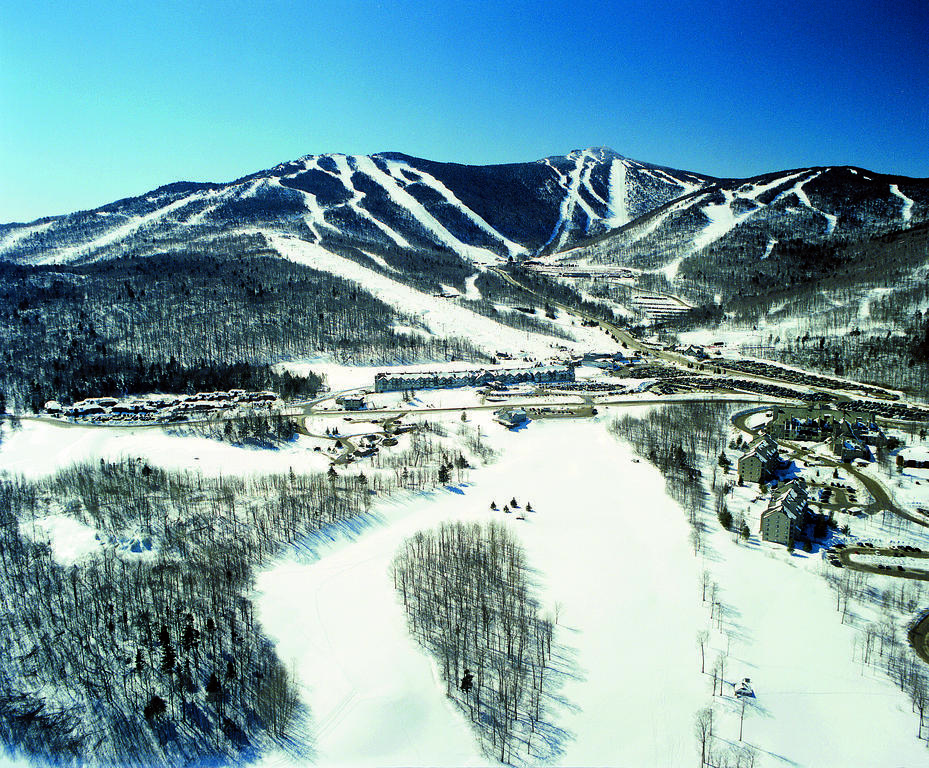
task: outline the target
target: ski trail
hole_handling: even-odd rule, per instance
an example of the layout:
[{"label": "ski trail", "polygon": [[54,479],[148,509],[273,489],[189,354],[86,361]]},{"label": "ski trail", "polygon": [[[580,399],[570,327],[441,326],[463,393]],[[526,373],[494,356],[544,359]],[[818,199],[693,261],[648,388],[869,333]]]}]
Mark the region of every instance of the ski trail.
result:
[{"label": "ski trail", "polygon": [[622,226],[629,222],[629,217],[626,198],[627,193],[626,180],[627,167],[624,161],[617,159],[612,159],[609,176],[609,208],[612,214],[607,223],[613,228]]},{"label": "ski trail", "polygon": [[529,252],[525,247],[508,239],[467,206],[449,189],[439,180],[422,170],[396,160],[387,160],[388,169],[393,177],[397,179],[397,174],[404,169],[409,169],[419,175],[423,182],[439,193],[448,203],[456,208],[487,234],[500,241],[508,251],[510,255],[520,255]]},{"label": "ski trail", "polygon": [[352,185],[351,178],[353,171],[349,164],[347,156],[338,154],[328,156],[335,162],[337,169],[336,174],[319,167],[314,158],[314,164],[318,170],[328,173],[338,179],[352,193],[352,197],[346,204],[360,216],[373,224],[400,247],[408,250],[412,247],[405,238],[389,226],[378,219],[360,204],[366,195]]},{"label": "ski trail", "polygon": [[25,226],[17,230],[12,231],[6,234],[0,244],[0,252],[8,250],[14,247],[18,242],[31,236],[46,231],[58,221],[57,219],[35,226]]},{"label": "ski trail", "polygon": [[676,202],[663,212],[649,221],[639,230],[633,233],[631,242],[636,242],[643,239],[652,233],[666,220],[673,214],[697,204],[706,198],[706,194],[690,199]]},{"label": "ski trail", "polygon": [[775,179],[767,183],[762,184],[748,185],[748,190],[744,186],[738,190],[738,196],[748,198],[756,201],[760,195],[769,190],[788,182],[796,179],[804,175],[808,171],[801,171],[797,173]]},{"label": "ski trail", "polygon": [[823,171],[818,171],[812,175],[798,182],[791,188],[783,192],[776,197],[775,201],[792,194],[796,196],[800,202],[811,210],[823,216],[827,221],[827,229],[826,234],[831,235],[834,231],[837,225],[838,217],[832,214],[829,214],[813,206],[802,186],[813,181],[822,175]]},{"label": "ski trail", "polygon": [[579,196],[578,190],[585,160],[588,155],[585,151],[574,156],[569,155],[575,162],[574,168],[566,175],[560,172],[547,158],[542,161],[555,173],[559,184],[565,191],[560,208],[559,219],[549,239],[541,250],[545,250],[554,242],[554,250],[559,250],[566,240],[570,223],[575,209],[579,204],[591,222],[598,218],[589,207]]},{"label": "ski trail", "polygon": [[902,193],[896,184],[892,184],[890,187],[890,192],[894,195],[898,197],[903,201],[900,215],[904,222],[909,222],[911,218],[914,201]]},{"label": "ski trail", "polygon": [[76,246],[69,246],[56,250],[45,258],[34,262],[38,264],[47,263],[51,261],[65,261],[83,255],[88,255],[93,251],[115,243],[133,234],[146,226],[164,218],[173,212],[205,197],[204,192],[196,192],[146,214],[134,216],[122,224],[117,226],[92,240]]},{"label": "ski trail", "polygon": [[772,252],[774,247],[779,241],[775,238],[769,238],[765,251],[761,257],[761,260],[764,260],[768,258]]},{"label": "ski trail", "polygon": [[[479,314],[456,302],[442,300],[356,262],[333,253],[318,244],[260,229],[256,229],[282,257],[317,270],[330,273],[357,284],[367,292],[406,315],[416,317],[424,328],[435,335],[447,337],[467,336],[471,343],[489,352],[499,349],[502,344],[538,357],[550,355],[555,338],[533,331],[528,332],[502,325],[492,319]],[[558,340],[569,348],[580,348],[578,341]]]},{"label": "ski trail", "polygon": [[315,195],[304,190],[284,186],[278,178],[270,178],[267,182],[280,188],[280,189],[298,193],[302,196],[307,213],[303,218],[307,226],[313,234],[317,242],[321,241],[322,239],[318,226],[322,226],[327,228],[334,232],[340,232],[337,228],[330,224],[325,219],[325,212],[323,208],[319,203]]},{"label": "ski trail", "polygon": [[399,207],[408,211],[419,224],[437,240],[459,254],[476,261],[498,261],[498,257],[486,249],[465,244],[452,234],[417,200],[399,185],[393,176],[381,170],[369,156],[353,156],[356,168],[360,172],[365,174],[385,190],[390,199]]},{"label": "ski trail", "polygon": [[239,185],[215,192],[208,193],[209,198],[213,198],[217,201],[212,203],[202,210],[186,219],[185,223],[190,226],[195,226],[204,223],[206,217],[222,204],[236,197],[244,198],[255,196],[259,187],[267,180],[263,179],[258,179],[249,183],[249,187],[244,193],[240,193],[240,188],[245,185]]},{"label": "ski trail", "polygon": [[721,204],[709,204],[699,209],[710,221],[694,240],[691,254],[696,253],[725,235],[761,208],[756,208],[739,215],[732,210],[731,205],[735,198],[734,193],[728,190],[720,190],[725,198],[725,202]]}]

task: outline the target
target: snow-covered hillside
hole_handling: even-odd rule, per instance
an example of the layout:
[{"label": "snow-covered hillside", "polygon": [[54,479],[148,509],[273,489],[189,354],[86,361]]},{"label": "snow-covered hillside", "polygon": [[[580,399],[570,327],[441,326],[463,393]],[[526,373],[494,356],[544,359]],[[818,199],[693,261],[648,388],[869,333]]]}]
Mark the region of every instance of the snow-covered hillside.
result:
[{"label": "snow-covered hillside", "polygon": [[617,262],[648,267],[661,267],[705,252],[718,241],[756,253],[759,260],[770,255],[770,243],[794,238],[817,243],[836,236],[854,237],[905,228],[929,216],[929,184],[923,179],[908,179],[858,171],[850,167],[807,168],[741,180],[718,180],[691,189],[670,204],[647,211],[610,236],[564,250],[549,261],[595,264]]},{"label": "snow-covered hillside", "polygon": [[433,296],[356,262],[333,253],[318,245],[285,235],[266,234],[269,244],[284,258],[323,272],[329,272],[356,283],[367,292],[389,305],[416,317],[420,324],[418,331],[441,339],[465,334],[470,342],[490,355],[500,349],[541,359],[553,356],[558,345],[581,351],[592,348],[618,348],[615,341],[607,337],[598,329],[571,324],[569,317],[562,314],[558,320],[540,320],[550,329],[563,335],[558,339],[538,333],[507,326],[480,314],[450,298],[444,299]]},{"label": "snow-covered hillside", "polygon": [[310,155],[226,184],[176,183],[96,209],[43,220],[26,225],[13,224],[0,227],[0,258],[33,263],[79,262],[116,256],[156,239],[178,238],[193,239],[220,230],[233,230],[244,225],[259,225],[321,243],[388,249],[446,251],[473,261],[522,256],[540,249],[564,247],[584,237],[605,232],[706,183],[709,178],[628,160],[608,149],[598,147],[529,163],[489,166],[471,166],[434,162],[393,153],[364,156],[334,154]]}]

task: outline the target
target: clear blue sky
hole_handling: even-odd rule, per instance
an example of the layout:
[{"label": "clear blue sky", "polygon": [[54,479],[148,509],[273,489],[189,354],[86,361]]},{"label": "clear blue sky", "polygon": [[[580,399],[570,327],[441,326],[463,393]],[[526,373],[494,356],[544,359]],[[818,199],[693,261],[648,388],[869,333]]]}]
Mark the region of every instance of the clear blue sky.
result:
[{"label": "clear blue sky", "polygon": [[432,159],[476,163],[528,161],[586,146],[605,145],[636,159],[717,175],[740,176],[807,165],[850,164],[906,175],[929,176],[929,5],[926,0],[747,3],[622,0],[558,2],[441,0],[205,2],[42,2],[6,3],[0,13],[0,221],[25,220],[95,206],[179,179],[225,181],[307,153],[400,151]]}]

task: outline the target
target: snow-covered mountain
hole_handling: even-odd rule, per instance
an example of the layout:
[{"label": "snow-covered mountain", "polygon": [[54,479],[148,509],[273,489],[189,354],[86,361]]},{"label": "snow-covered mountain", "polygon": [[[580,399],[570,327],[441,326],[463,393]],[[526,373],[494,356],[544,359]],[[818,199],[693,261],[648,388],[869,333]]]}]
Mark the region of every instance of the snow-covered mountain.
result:
[{"label": "snow-covered mountain", "polygon": [[521,164],[474,166],[437,162],[391,153],[370,156],[312,155],[224,184],[179,182],[95,209],[23,224],[0,225],[0,258],[31,263],[64,263],[97,260],[140,248],[150,240],[193,239],[220,229],[256,229],[289,234],[325,245],[411,251],[428,250],[447,251],[477,261],[561,250],[587,238],[615,229],[713,181],[708,177],[637,162],[603,147]]},{"label": "snow-covered mountain", "polygon": [[844,241],[907,228],[929,219],[929,180],[885,175],[847,166],[805,168],[742,179],[712,180],[694,191],[645,213],[618,229],[558,254],[553,260],[596,263],[609,263],[619,260],[630,266],[663,267],[670,278],[674,276],[682,261],[692,256],[720,255],[734,249],[762,260],[770,256],[779,243],[791,240],[819,243],[831,240]]},{"label": "snow-covered mountain", "polygon": [[397,280],[416,273],[421,277],[451,264],[463,274],[482,264],[532,257],[555,263],[616,263],[662,274],[674,283],[689,276],[740,271],[801,245],[839,244],[915,227],[929,220],[929,180],[890,176],[852,167],[811,167],[767,174],[746,179],[722,179],[635,161],[606,148],[591,148],[527,163],[481,166],[436,162],[395,153],[358,156],[335,154],[311,155],[225,183],[175,183],[91,210],[19,224],[0,225],[0,260],[31,264],[70,264],[204,246],[218,235],[259,232],[270,239],[287,236],[390,272]]}]

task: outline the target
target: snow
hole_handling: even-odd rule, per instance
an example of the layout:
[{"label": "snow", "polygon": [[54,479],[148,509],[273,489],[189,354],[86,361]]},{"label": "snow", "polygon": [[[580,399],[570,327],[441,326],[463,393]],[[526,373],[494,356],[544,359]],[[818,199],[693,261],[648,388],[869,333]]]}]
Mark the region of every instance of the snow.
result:
[{"label": "snow", "polygon": [[682,255],[681,257],[675,258],[659,271],[664,274],[664,275],[669,282],[673,282],[675,280],[684,258]]},{"label": "snow", "polygon": [[797,182],[794,186],[778,195],[775,201],[779,200],[791,194],[795,195],[802,204],[811,210],[819,214],[825,218],[827,222],[827,227],[826,234],[829,235],[833,233],[837,224],[838,220],[837,216],[825,212],[813,206],[806,193],[803,188],[805,184],[810,182],[822,175],[823,171],[818,171],[812,175]]},{"label": "snow", "polygon": [[[477,226],[485,232],[501,242],[506,248],[511,256],[521,255],[529,252],[525,247],[505,237],[467,206],[450,190],[440,181],[421,169],[415,169],[422,182],[426,184],[441,194],[449,204],[458,209]],[[408,164],[393,160],[387,160],[387,165],[390,172],[395,178],[405,168],[409,168]]]},{"label": "snow", "polygon": [[[223,202],[233,197],[241,192],[242,185],[233,185],[226,189],[218,192],[211,193],[210,197],[216,199],[216,202],[209,205],[199,212],[192,215],[185,220],[188,225],[198,225],[204,223],[208,215],[214,210]],[[244,196],[253,196],[260,181],[255,181],[250,184],[251,190]]]},{"label": "snow", "polygon": [[916,557],[880,555],[870,555],[862,553],[856,553],[849,555],[850,562],[877,567],[879,565],[889,566],[893,570],[897,570],[897,566],[902,566],[906,569],[922,571],[929,571],[929,559]]},{"label": "snow", "polygon": [[336,174],[318,165],[318,158],[311,158],[312,162],[306,162],[307,168],[314,168],[338,178],[348,190],[352,191],[353,195],[347,204],[358,214],[375,225],[398,245],[403,248],[410,248],[408,241],[390,227],[375,217],[359,204],[366,194],[356,189],[351,182],[352,170],[349,164],[347,156],[340,154],[327,155],[333,160],[337,169]]},{"label": "snow", "polygon": [[38,259],[33,263],[41,264],[67,261],[88,255],[93,251],[120,241],[143,228],[165,217],[171,213],[203,198],[206,194],[198,192],[180,199],[146,214],[128,217],[125,222],[111,229],[98,237],[80,244],[51,250],[46,257]]},{"label": "snow", "polygon": [[94,460],[119,461],[138,456],[152,464],[180,471],[196,470],[212,476],[286,472],[291,466],[296,471],[325,471],[329,462],[314,452],[303,437],[275,449],[242,447],[203,437],[172,435],[157,427],[132,428],[128,427],[79,426],[42,420],[23,420],[21,428],[5,436],[0,448],[0,470],[33,478],[50,475],[63,466]]},{"label": "snow", "polygon": [[673,214],[686,209],[697,204],[705,199],[705,195],[702,194],[695,197],[673,203],[660,214],[656,216],[651,216],[649,220],[639,229],[632,233],[634,242],[643,239],[653,232],[667,219]]},{"label": "snow", "polygon": [[764,254],[761,257],[761,261],[769,257],[778,241],[776,238],[769,238],[766,247]]},{"label": "snow", "polygon": [[465,280],[465,291],[464,298],[470,300],[479,301],[483,298],[481,292],[476,286],[476,282],[480,275],[480,273],[474,273]]},{"label": "snow", "polygon": [[498,261],[496,255],[486,249],[465,244],[449,232],[420,202],[398,185],[394,177],[380,169],[369,156],[353,156],[353,160],[358,171],[367,175],[376,183],[380,185],[395,204],[408,211],[421,226],[441,243],[448,246],[461,255],[483,262],[489,260]]},{"label": "snow", "polygon": [[[607,419],[534,421],[515,434],[491,422],[489,411],[474,411],[470,418],[500,452],[498,463],[472,471],[466,483],[456,488],[379,500],[370,516],[353,527],[331,529],[300,545],[259,574],[255,598],[261,621],[286,665],[292,664],[310,710],[318,765],[486,765],[467,724],[447,700],[433,660],[410,638],[387,568],[403,539],[446,520],[501,520],[520,537],[545,610],[558,615],[556,638],[573,667],[560,692],[566,704],[555,708],[556,723],[567,733],[559,765],[686,765],[696,757],[692,726],[695,711],[714,702],[719,740],[737,740],[739,705],[733,696],[710,697],[710,678],[700,674],[696,632],[710,628],[709,669],[717,653],[728,646],[728,684],[750,676],[757,697],[746,706],[745,739],[759,750],[763,764],[886,766],[921,764],[925,755],[906,696],[881,674],[860,666],[852,651],[858,629],[840,623],[834,596],[819,573],[828,567],[818,558],[756,541],[741,546],[711,521],[704,557],[694,558],[684,512],[666,496],[660,474],[602,428]],[[27,419],[0,444],[0,469],[38,476],[71,462],[137,456],[167,468],[196,468],[214,474],[323,469],[327,459],[306,449],[308,438],[277,452],[245,449],[195,437],[172,437],[157,429],[69,427]],[[98,547],[93,530],[60,515],[37,520],[35,530],[48,537],[60,562],[73,562]],[[699,573],[705,569],[719,585],[724,612],[721,629],[714,628],[700,599]],[[767,499],[748,486],[735,489],[730,507],[748,506],[754,531]],[[357,382],[362,370],[320,362],[334,389]],[[536,509],[523,522],[488,508],[513,496]],[[926,476],[907,473],[891,477],[925,499]],[[282,754],[270,754],[260,764],[275,767],[289,764]],[[927,455],[920,445],[906,455]],[[452,433],[458,416],[447,416]]]},{"label": "snow", "polygon": [[619,159],[612,159],[609,176],[609,205],[611,216],[604,222],[611,228],[619,227],[629,222],[629,217],[626,199],[627,190],[626,185],[626,165],[624,161]]},{"label": "snow", "polygon": [[870,310],[872,302],[880,299],[884,296],[893,292],[894,288],[871,288],[861,300],[858,315],[860,320],[866,320],[870,318]]},{"label": "snow", "polygon": [[708,204],[700,209],[705,216],[709,219],[709,223],[694,240],[692,253],[696,253],[722,237],[759,209],[753,209],[738,215],[732,210],[731,205],[735,198],[733,192],[723,189],[722,193],[725,198],[725,202],[721,204]]},{"label": "snow", "polygon": [[[824,566],[818,556],[791,556],[775,545],[739,547],[728,540],[719,581],[723,589],[723,601],[731,607],[732,646],[728,666],[730,680],[751,677],[757,698],[746,715],[744,738],[758,747],[767,766],[769,754],[801,766],[848,765],[864,766],[917,765],[925,761],[925,748],[915,737],[915,725],[907,699],[888,679],[863,673],[851,656],[856,630],[840,623],[833,595],[817,571]],[[738,715],[733,706],[719,727],[719,735],[734,740],[738,733]],[[867,728],[849,728],[848,723],[868,723]]]},{"label": "snow", "polygon": [[[575,672],[561,692],[570,705],[562,710],[558,724],[571,734],[560,762],[570,765],[673,765],[687,761],[693,752],[689,723],[701,683],[693,659],[693,636],[699,621],[699,603],[691,599],[696,586],[696,561],[689,555],[684,514],[663,495],[661,478],[645,464],[633,464],[629,450],[589,422],[566,421],[535,422],[522,432],[511,433],[488,421],[486,429],[506,451],[498,464],[472,473],[471,483],[455,490],[409,497],[380,504],[375,512],[382,521],[349,545],[342,541],[321,551],[319,560],[290,557],[258,577],[258,607],[263,625],[276,640],[282,658],[294,661],[316,721],[323,724],[316,743],[321,765],[438,765],[483,763],[460,715],[449,709],[431,661],[410,638],[386,568],[405,537],[446,520],[502,520],[523,542],[529,564],[537,569],[544,602],[553,613],[559,603],[557,638],[577,660]],[[525,522],[489,509],[489,502],[514,497],[536,509]],[[635,690],[635,707],[620,705],[621,692]],[[638,499],[653,499],[644,524]],[[661,584],[661,590],[638,590],[630,587],[640,583]],[[617,742],[614,725],[623,719],[623,739]],[[665,632],[669,615],[681,631]],[[405,708],[405,717],[398,721],[398,706]],[[571,461],[565,461],[565,446],[570,446]]]},{"label": "snow", "polygon": [[265,233],[270,245],[286,258],[322,271],[329,272],[356,283],[376,297],[404,312],[419,317],[422,323],[437,335],[446,337],[465,336],[474,344],[490,352],[498,349],[521,350],[542,357],[551,355],[553,342],[562,343],[568,346],[578,346],[577,342],[566,341],[501,325],[492,319],[480,315],[453,301],[441,300],[328,251],[316,244],[277,234]]},{"label": "snow", "polygon": [[[594,422],[566,421],[534,422],[515,434],[487,424],[487,435],[503,452],[497,464],[471,472],[470,482],[453,490],[406,496],[377,504],[373,525],[348,537],[333,531],[273,565],[258,578],[258,610],[283,659],[293,663],[318,727],[318,762],[328,765],[482,764],[461,715],[449,707],[433,662],[408,635],[387,569],[404,538],[447,520],[502,520],[520,537],[546,607],[559,615],[556,637],[577,665],[560,692],[567,704],[558,711],[558,724],[568,735],[557,763],[568,765],[683,765],[695,758],[692,722],[695,711],[715,701],[719,741],[737,742],[739,705],[730,684],[751,677],[757,698],[746,706],[745,739],[757,748],[764,764],[885,766],[921,763],[925,748],[918,742],[908,701],[886,678],[862,670],[851,654],[856,630],[841,624],[817,556],[789,555],[784,548],[756,542],[741,546],[715,526],[709,531],[713,549],[697,560],[688,544],[685,514],[665,496],[660,475]],[[728,644],[727,696],[710,697],[711,678],[700,674],[696,632],[705,627],[712,629],[706,668]],[[701,604],[698,572],[710,569],[724,605],[723,631],[713,629]],[[489,501],[514,497],[537,510],[522,521],[489,510]],[[848,729],[849,722],[868,722],[867,729]],[[284,765],[283,757],[271,756],[266,765]]]},{"label": "snow", "polygon": [[542,161],[554,172],[558,183],[565,191],[560,207],[558,220],[549,239],[540,250],[544,250],[554,242],[554,250],[558,251],[563,244],[568,234],[570,224],[576,207],[580,206],[591,222],[599,218],[579,194],[579,189],[586,159],[592,156],[586,151],[578,153],[571,153],[576,164],[566,175],[561,172],[547,159]]},{"label": "snow", "polygon": [[[702,183],[697,183],[689,182],[673,176],[659,168],[655,168],[655,173],[659,174],[667,181],[673,185],[681,187],[684,190],[682,194],[689,194],[705,185]],[[652,173],[653,178],[658,178]]]},{"label": "snow", "polygon": [[98,550],[101,546],[94,529],[72,518],[56,515],[53,515],[34,520],[34,528],[31,527],[31,523],[21,524],[24,528],[24,533],[34,541],[46,541],[50,544],[54,558],[61,566],[68,567]]},{"label": "snow", "polygon": [[24,239],[34,235],[39,234],[49,229],[57,221],[53,220],[38,225],[26,226],[10,230],[0,241],[0,252],[6,251],[12,248],[19,242]]},{"label": "snow", "polygon": [[898,197],[903,201],[900,215],[904,222],[909,222],[911,218],[914,201],[902,193],[896,184],[892,184],[890,187],[890,192],[894,195]]},{"label": "snow", "polygon": [[777,178],[769,182],[761,184],[747,185],[739,190],[739,196],[755,200],[762,194],[776,187],[798,178],[808,171],[800,171],[800,172]]}]

